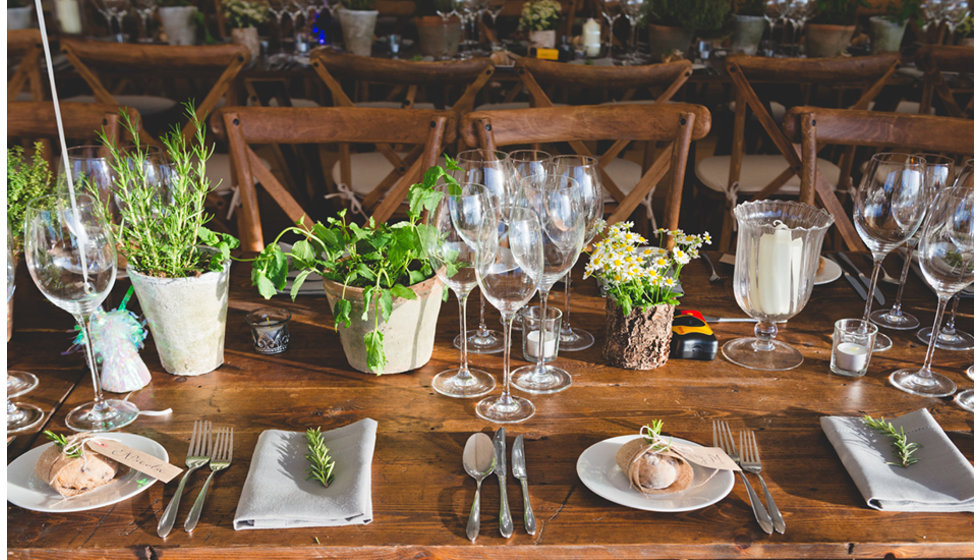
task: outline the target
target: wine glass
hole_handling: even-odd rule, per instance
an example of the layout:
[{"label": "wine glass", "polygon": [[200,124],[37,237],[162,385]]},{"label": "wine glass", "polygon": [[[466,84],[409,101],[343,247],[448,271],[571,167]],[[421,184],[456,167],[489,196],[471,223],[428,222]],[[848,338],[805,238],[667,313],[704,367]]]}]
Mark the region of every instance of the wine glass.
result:
[{"label": "wine glass", "polygon": [[[443,184],[443,197],[434,212],[429,215],[428,228],[424,228],[423,245],[430,263],[440,280],[454,292],[459,303],[460,313],[460,333],[466,333],[466,304],[469,293],[477,285],[476,274],[476,248],[481,240],[489,236],[489,229],[496,226],[496,216],[487,187],[474,183],[463,183],[459,193],[453,193]],[[445,370],[435,375],[430,386],[437,392],[448,397],[465,398],[481,396],[490,392],[496,385],[491,374],[482,370],[469,368],[467,356],[467,340],[463,335],[459,367]]]},{"label": "wine glass", "polygon": [[[974,389],[970,388],[960,392],[953,399],[957,405],[971,412],[974,412]],[[967,377],[972,380],[975,380],[974,366],[972,365],[967,368],[966,373]]]},{"label": "wine glass", "polygon": [[150,28],[149,23],[153,14],[157,10],[156,0],[133,0],[134,8],[140,19],[141,25],[141,29],[142,35],[138,42],[151,43],[154,41],[153,36],[150,32]]},{"label": "wine glass", "polygon": [[499,45],[501,41],[498,28],[497,27],[497,20],[499,16],[506,4],[506,0],[487,0],[487,4],[486,8],[491,18],[491,29],[493,36],[493,43],[492,47]]},{"label": "wine glass", "polygon": [[[518,180],[534,175],[539,176],[543,175],[549,171],[552,155],[542,150],[528,149],[513,150],[508,154],[509,160],[514,171],[514,177]],[[516,189],[515,194],[522,194],[521,189]]]},{"label": "wine glass", "polygon": [[6,403],[7,409],[7,434],[23,433],[38,425],[44,419],[44,413],[38,406],[14,401],[12,399],[24,395],[38,386],[39,382],[36,376],[29,372],[13,370],[9,370],[7,376],[7,399]]},{"label": "wine glass", "polygon": [[[877,310],[871,313],[870,321],[880,326],[897,330],[912,330],[919,326],[919,320],[912,314],[902,311],[901,303],[914,249],[918,241],[918,229],[905,246],[905,258],[897,292],[895,302],[891,308]],[[949,179],[952,175],[953,160],[945,156],[934,154],[915,154],[925,159],[924,178],[925,186],[928,191],[927,198],[931,200],[935,193],[948,184]]]},{"label": "wine glass", "polygon": [[919,249],[919,266],[926,281],[936,292],[939,300],[930,339],[923,366],[918,369],[912,368],[896,370],[889,378],[892,385],[904,391],[921,396],[946,397],[956,392],[956,386],[953,381],[932,371],[931,365],[944,309],[951,296],[969,286],[973,279],[974,239],[974,197],[972,188],[951,187],[941,190],[932,205],[921,234]]},{"label": "wine glass", "polygon": [[112,288],[116,275],[116,255],[115,246],[106,223],[100,219],[95,200],[91,196],[70,191],[67,198],[54,195],[40,197],[29,204],[25,218],[25,256],[29,272],[38,288],[52,303],[73,315],[80,327],[83,334],[88,365],[92,375],[95,397],[94,401],[78,406],[68,413],[65,424],[74,431],[107,431],[122,427],[132,422],[138,415],[137,407],[127,401],[103,398],[97,364],[89,339],[88,325],[90,316],[102,303]]},{"label": "wine glass", "polygon": [[[582,197],[582,208],[585,215],[585,230],[583,247],[587,246],[598,232],[596,227],[601,223],[604,208],[598,160],[591,156],[569,155],[560,155],[552,158],[551,164],[555,173],[572,176],[579,184]],[[594,337],[586,330],[572,327],[570,319],[570,287],[572,276],[570,271],[565,277],[564,296],[564,308],[558,348],[565,351],[577,351],[591,347],[594,343]]]},{"label": "wine glass", "polygon": [[[873,299],[870,295],[874,293],[885,256],[909,240],[921,223],[929,202],[929,191],[924,180],[925,159],[908,154],[884,152],[874,155],[854,197],[853,221],[858,234],[872,253],[874,266],[863,316],[864,321],[869,321]],[[875,338],[874,351],[884,351],[892,347],[891,339],[879,331]]]},{"label": "wine glass", "polygon": [[630,52],[626,57],[625,64],[641,64],[644,62],[639,53],[638,44],[638,26],[645,2],[642,0],[621,0],[620,4],[623,12],[626,17],[630,27]]},{"label": "wine glass", "polygon": [[[947,319],[944,323],[937,336],[936,347],[944,350],[963,351],[973,350],[974,345],[974,340],[972,336],[967,333],[960,330],[956,329],[955,322],[958,307],[962,292],[958,292],[952,299]],[[932,336],[932,328],[924,328],[919,330],[916,334],[917,339],[924,344],[929,344]]]},{"label": "wine glass", "polygon": [[526,420],[534,414],[535,409],[530,400],[510,394],[510,362],[512,325],[515,314],[532,298],[540,281],[544,263],[541,226],[535,213],[529,208],[513,206],[502,206],[496,228],[479,244],[477,259],[477,277],[481,290],[492,305],[500,311],[504,325],[503,376],[503,390],[500,396],[483,398],[476,406],[476,413],[480,418],[497,423],[514,423]]},{"label": "wine glass", "polygon": [[[460,152],[455,159],[461,169],[450,171],[451,175],[461,183],[471,182],[483,185],[488,188],[488,193],[495,207],[499,208],[510,199],[513,188],[513,172],[506,153],[499,151],[473,149]],[[503,350],[503,338],[501,333],[488,329],[485,320],[485,300],[481,293],[481,301],[478,328],[466,333],[468,350],[477,353],[495,353]],[[454,339],[454,345],[458,348],[462,348],[462,334]]]},{"label": "wine glass", "polygon": [[763,200],[741,204],[733,210],[739,227],[733,285],[737,303],[746,314],[756,319],[755,336],[731,340],[722,347],[722,353],[730,362],[752,369],[775,371],[794,369],[803,362],[803,355],[790,345],[776,340],[777,323],[797,315],[809,299],[819,262],[819,252],[826,232],[833,222],[833,218],[827,211],[799,202]]},{"label": "wine glass", "polygon": [[608,29],[608,42],[607,44],[609,48],[607,52],[611,53],[614,41],[614,33],[613,33],[615,21],[622,15],[621,0],[602,0],[600,4],[602,18],[606,21]]},{"label": "wine glass", "polygon": [[[542,233],[543,269],[538,286],[540,305],[540,317],[547,317],[548,296],[552,287],[571,270],[583,248],[587,215],[583,205],[585,197],[581,184],[570,175],[549,173],[541,176],[534,175],[520,180],[526,194],[526,206],[534,211],[540,220]],[[516,388],[529,393],[542,394],[558,392],[571,386],[571,376],[566,370],[544,361],[547,352],[539,351],[536,364],[515,369],[513,383]],[[538,333],[542,345],[547,345],[543,332]]]},{"label": "wine glass", "polygon": [[277,60],[287,56],[285,53],[285,41],[286,33],[283,25],[285,17],[290,7],[289,0],[269,0],[268,3],[270,13],[274,16],[276,23],[276,30],[279,36],[279,52],[276,56]]}]

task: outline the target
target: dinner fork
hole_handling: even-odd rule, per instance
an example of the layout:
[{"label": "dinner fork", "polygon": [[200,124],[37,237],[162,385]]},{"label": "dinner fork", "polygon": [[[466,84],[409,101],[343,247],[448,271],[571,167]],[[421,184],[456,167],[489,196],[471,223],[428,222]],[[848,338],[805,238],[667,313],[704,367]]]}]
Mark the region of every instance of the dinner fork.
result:
[{"label": "dinner fork", "polygon": [[746,430],[739,433],[739,452],[742,460],[740,464],[745,471],[756,474],[761,482],[763,488],[766,501],[766,506],[772,520],[775,531],[781,534],[784,534],[786,526],[780,511],[776,505],[764,479],[761,474],[762,468],[761,459],[756,438],[753,431]]},{"label": "dinner fork", "polygon": [[[726,421],[713,420],[713,446],[722,448],[727,455],[741,467],[740,457],[738,452],[730,429]],[[773,530],[773,522],[744,473],[741,469],[738,472],[746,488],[756,520],[765,533],[772,534]]]},{"label": "dinner fork", "polygon": [[185,463],[188,469],[182,477],[174,495],[164,512],[158,524],[158,535],[162,538],[167,536],[171,530],[175,521],[182,492],[189,477],[195,470],[208,464],[210,456],[211,430],[211,421],[195,420]]},{"label": "dinner fork", "polygon": [[216,429],[214,447],[212,451],[210,463],[211,472],[197,497],[187,518],[184,525],[184,530],[189,533],[196,527],[205,501],[206,494],[212,480],[216,473],[229,467],[233,456],[233,427],[220,427]]}]

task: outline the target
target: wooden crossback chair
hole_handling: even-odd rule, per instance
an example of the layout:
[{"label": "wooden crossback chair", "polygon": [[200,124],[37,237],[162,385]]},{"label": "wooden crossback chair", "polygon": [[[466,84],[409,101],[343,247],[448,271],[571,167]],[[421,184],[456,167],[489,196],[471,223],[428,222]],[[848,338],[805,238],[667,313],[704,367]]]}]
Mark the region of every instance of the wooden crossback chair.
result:
[{"label": "wooden crossback chair", "polygon": [[8,78],[8,100],[16,100],[26,85],[32,101],[41,101],[45,96],[40,70],[40,59],[42,52],[41,37],[38,28],[7,31],[8,62],[12,58],[21,58],[14,71]]},{"label": "wooden crossback chair", "polygon": [[[195,112],[199,120],[203,122],[218,105],[219,101],[228,94],[234,80],[240,71],[250,61],[250,54],[246,46],[233,44],[209,46],[179,46],[111,43],[107,42],[63,39],[61,43],[64,54],[91,89],[97,102],[119,104],[115,96],[100,79],[99,73],[130,73],[134,76],[163,72],[180,74],[184,76],[206,76],[216,80],[204,99],[196,105]],[[182,129],[183,136],[189,139],[194,135],[193,122],[187,122]],[[157,140],[144,132],[140,132],[146,142],[157,144]]]},{"label": "wooden crossback chair", "polygon": [[788,112],[781,126],[788,139],[801,144],[802,175],[801,200],[812,204],[815,190],[830,187],[816,166],[818,146],[825,145],[863,146],[878,149],[882,148],[972,156],[974,143],[973,124],[971,120],[949,117],[823,108],[803,106],[793,108]]},{"label": "wooden crossback chair", "polygon": [[406,165],[396,183],[390,188],[378,193],[379,202],[374,208],[372,216],[377,224],[386,221],[404,200],[411,184],[419,181],[426,169],[435,164],[446,142],[454,137],[456,119],[454,114],[446,111],[340,107],[308,108],[284,107],[238,107],[221,109],[212,121],[212,130],[228,140],[232,161],[241,191],[242,209],[238,212],[239,234],[243,250],[260,251],[264,244],[262,225],[255,183],[259,183],[293,223],[302,218],[307,226],[313,223],[307,213],[289,190],[281,184],[250,146],[256,144],[391,143],[423,146],[420,156]]},{"label": "wooden crossback chair", "polygon": [[919,114],[929,114],[937,96],[946,114],[957,117],[966,118],[972,118],[973,107],[972,82],[969,100],[963,108],[956,100],[944,73],[969,74],[974,73],[974,52],[973,47],[934,45],[926,45],[917,54],[917,63],[924,72],[922,86],[922,96],[919,108]]},{"label": "wooden crossback chair", "polygon": [[[97,140],[99,130],[104,130],[108,139],[114,142],[120,141],[120,106],[105,104],[73,103],[61,103],[62,122],[67,139],[90,142]],[[8,144],[15,139],[23,143],[38,139],[57,142],[58,134],[53,105],[51,101],[13,101],[7,103],[7,132]],[[133,108],[123,108],[138,128],[140,123],[138,114]],[[49,147],[45,147],[45,157],[50,163],[54,163],[54,154]]]},{"label": "wooden crossback chair", "polygon": [[[879,93],[899,65],[899,56],[895,53],[860,57],[846,57],[802,59],[754,57],[742,55],[730,55],[726,62],[726,69],[734,85],[735,99],[732,151],[732,156],[717,156],[698,162],[698,176],[702,183],[710,183],[702,170],[721,158],[728,158],[728,177],[725,192],[728,208],[725,213],[720,245],[723,251],[729,249],[734,225],[731,212],[737,202],[738,190],[755,191],[752,200],[768,198],[781,189],[792,177],[799,175],[802,165],[797,148],[781,131],[771,112],[771,104],[763,102],[752,82],[807,85],[822,84],[861,90],[861,96],[847,108],[866,109]],[[779,152],[787,166],[763,186],[739,184],[744,162],[750,165],[765,165],[750,160],[758,156],[745,156],[745,132],[747,111],[751,111]],[[843,240],[851,250],[860,250],[864,247],[847,214],[829,185],[817,185],[816,196],[820,202],[835,218],[835,225]],[[836,181],[843,185],[850,170],[853,151],[843,156]],[[765,160],[767,156],[760,156],[760,162]]]},{"label": "wooden crossback chair", "polygon": [[673,103],[669,104],[634,104],[536,108],[473,112],[465,115],[460,125],[460,138],[467,146],[492,149],[523,144],[548,144],[621,139],[652,142],[656,141],[671,142],[671,149],[663,150],[652,164],[645,171],[639,183],[619,203],[608,219],[610,224],[626,220],[663,177],[671,173],[662,226],[675,230],[678,226],[685,169],[691,141],[703,138],[709,131],[711,122],[710,113],[705,107],[698,105]]}]

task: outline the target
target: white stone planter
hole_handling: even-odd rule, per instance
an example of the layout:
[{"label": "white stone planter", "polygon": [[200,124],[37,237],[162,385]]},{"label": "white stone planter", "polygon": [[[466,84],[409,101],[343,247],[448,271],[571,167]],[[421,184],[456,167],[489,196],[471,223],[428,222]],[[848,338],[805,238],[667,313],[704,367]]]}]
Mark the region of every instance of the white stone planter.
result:
[{"label": "white stone planter", "polygon": [[740,15],[736,14],[732,16],[733,22],[733,34],[731,44],[731,50],[734,52],[754,56],[756,53],[766,28],[766,20],[761,16]]},{"label": "white stone planter", "polygon": [[7,8],[7,30],[13,30],[25,29],[33,27],[33,6],[25,6],[21,7]]},{"label": "white stone planter", "polygon": [[258,31],[256,27],[249,27],[247,28],[235,28],[231,30],[231,38],[234,43],[246,46],[251,54],[252,60],[256,60],[260,55],[260,47]]},{"label": "white stone planter", "polygon": [[158,8],[158,12],[167,40],[170,45],[191,45],[195,44],[196,36],[196,28],[193,17],[197,10],[196,6],[167,6]]},{"label": "white stone planter", "polygon": [[146,317],[162,366],[167,372],[175,375],[194,376],[210,372],[222,365],[224,360],[224,346],[229,290],[230,261],[225,263],[223,271],[205,273],[198,277],[174,278],[159,278],[143,275],[130,268],[128,272],[143,311]]},{"label": "white stone planter", "polygon": [[531,48],[555,48],[557,40],[555,30],[540,30],[542,31],[531,30],[529,33],[529,43]]},{"label": "white stone planter", "polygon": [[898,52],[900,49],[907,22],[906,20],[899,24],[881,16],[873,16],[869,18],[871,30],[871,48],[872,54],[877,54],[885,52]]},{"label": "white stone planter", "polygon": [[374,10],[370,11],[350,10],[343,8],[337,11],[343,34],[345,50],[353,54],[363,56],[370,56],[374,37],[374,33],[378,12]]}]

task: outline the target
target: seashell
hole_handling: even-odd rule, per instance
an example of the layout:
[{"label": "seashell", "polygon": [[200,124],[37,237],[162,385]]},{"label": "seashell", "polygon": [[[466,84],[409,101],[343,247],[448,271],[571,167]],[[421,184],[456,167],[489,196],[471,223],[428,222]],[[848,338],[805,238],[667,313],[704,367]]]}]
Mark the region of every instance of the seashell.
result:
[{"label": "seashell", "polygon": [[617,464],[630,481],[632,487],[645,494],[663,494],[676,492],[686,489],[693,481],[693,470],[688,461],[670,449],[654,453],[647,453],[653,446],[642,437],[638,437],[624,444],[617,453],[616,460]]}]

